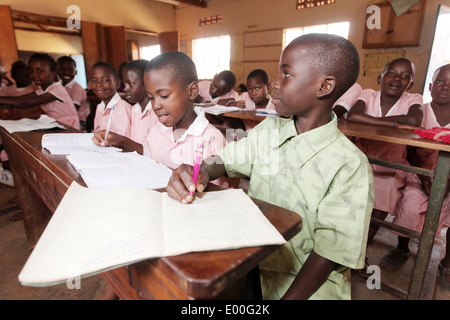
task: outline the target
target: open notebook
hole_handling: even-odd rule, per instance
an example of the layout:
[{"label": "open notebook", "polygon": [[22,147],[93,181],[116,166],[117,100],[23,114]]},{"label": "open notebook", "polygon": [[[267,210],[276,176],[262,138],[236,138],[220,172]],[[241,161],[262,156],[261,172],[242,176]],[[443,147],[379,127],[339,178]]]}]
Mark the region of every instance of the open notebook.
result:
[{"label": "open notebook", "polygon": [[234,189],[196,194],[196,199],[190,204],[183,204],[171,198],[167,194],[151,190],[94,190],[83,187],[74,182],[68,190],[19,275],[19,280],[23,285],[34,286],[45,286],[59,283],[82,276],[87,276],[135,262],[151,258],[176,255],[196,251],[206,251],[266,245],[282,245],[286,241],[248,196],[240,189]]}]

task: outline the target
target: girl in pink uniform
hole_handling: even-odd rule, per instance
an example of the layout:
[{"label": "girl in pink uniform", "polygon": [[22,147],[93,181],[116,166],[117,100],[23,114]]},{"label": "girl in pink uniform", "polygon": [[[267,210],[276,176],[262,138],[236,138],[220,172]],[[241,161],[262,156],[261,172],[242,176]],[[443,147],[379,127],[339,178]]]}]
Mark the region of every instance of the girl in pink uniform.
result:
[{"label": "girl in pink uniform", "polygon": [[96,96],[102,100],[97,106],[94,121],[94,132],[106,130],[108,125],[109,119],[111,119],[110,131],[130,138],[131,132],[131,105],[126,101],[121,98],[117,91],[120,85],[119,77],[116,69],[111,65],[105,62],[97,62],[93,67],[91,73],[91,88]]},{"label": "girl in pink uniform", "polygon": [[138,60],[127,63],[123,68],[122,75],[125,97],[128,102],[133,104],[131,115],[131,132],[130,138],[135,141],[141,144],[144,144],[151,128],[158,122],[154,113],[152,110],[150,99],[147,95],[143,80],[145,69],[148,62],[147,60]]},{"label": "girl in pink uniform", "polygon": [[[374,125],[411,129],[417,129],[421,123],[423,116],[422,108],[423,100],[422,96],[418,94],[411,94],[407,92],[413,85],[415,68],[412,62],[404,57],[392,61],[385,66],[377,81],[381,88],[380,92],[370,89],[363,90],[354,106],[349,110],[348,121],[364,123]],[[388,213],[393,213],[400,195],[400,188],[404,187],[404,182],[407,172],[376,165],[372,165],[374,177],[374,188],[375,196],[372,216],[381,219],[385,219]],[[364,139],[356,139],[355,144],[370,158],[389,161],[404,164],[408,164],[406,159],[407,147],[402,145]],[[372,240],[379,227],[371,225],[369,230],[368,243]]]},{"label": "girl in pink uniform", "polygon": [[156,161],[174,169],[184,163],[193,163],[197,151],[203,146],[203,159],[216,153],[224,147],[226,142],[224,137],[220,131],[209,123],[202,108],[198,107],[194,108],[194,100],[198,93],[197,74],[195,65],[188,56],[180,52],[166,52],[151,60],[147,66],[144,76],[144,84],[158,122],[150,131],[144,144],[138,143],[129,138],[112,133],[104,140],[105,131],[97,132],[94,137],[94,142],[98,145],[111,145],[119,147],[127,151],[135,151],[141,154],[146,154]]},{"label": "girl in pink uniform", "polygon": [[79,118],[75,107],[69,95],[63,86],[58,82],[54,82],[56,79],[56,71],[57,65],[53,58],[47,54],[42,54],[38,53],[31,56],[28,63],[31,79],[34,85],[40,87],[34,92],[28,94],[17,96],[8,96],[0,97],[0,105],[7,105],[18,108],[27,108],[39,106],[42,111],[50,117],[62,123],[80,130]]},{"label": "girl in pink uniform", "polygon": [[[428,204],[432,181],[429,177],[421,176],[414,174],[409,174],[397,210],[394,215],[394,223],[403,227],[420,232],[422,231]],[[422,123],[422,127],[426,129],[437,127],[443,127],[450,128],[450,63],[441,67],[435,71],[432,82],[429,87],[431,92],[432,101],[423,106],[424,116]],[[399,234],[397,247],[392,249],[389,253],[382,258],[380,265],[386,269],[392,271],[397,269],[407,260],[409,253],[409,248],[408,246],[410,238]],[[436,165],[438,151],[421,148],[411,149],[410,160],[413,165],[434,170]],[[450,295],[450,233],[447,228],[446,237],[446,255],[441,261],[439,267],[440,276],[438,282],[443,291]],[[439,221],[437,229],[438,234],[442,229],[450,226],[450,203],[449,188],[447,185],[446,195],[442,207]]]}]

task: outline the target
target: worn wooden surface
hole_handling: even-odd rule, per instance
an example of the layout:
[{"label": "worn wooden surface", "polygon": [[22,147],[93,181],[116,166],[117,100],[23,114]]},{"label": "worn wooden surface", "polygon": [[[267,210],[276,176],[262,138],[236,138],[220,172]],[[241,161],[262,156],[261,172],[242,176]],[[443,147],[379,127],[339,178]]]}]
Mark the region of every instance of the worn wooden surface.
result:
[{"label": "worn wooden surface", "polygon": [[[121,299],[201,299],[218,297],[236,284],[263,259],[276,249],[276,245],[251,248],[195,253],[157,259],[152,259],[103,273],[104,277]],[[51,154],[41,147],[42,134],[53,131],[27,132],[10,134],[0,127],[2,139],[9,156],[16,184],[19,202],[30,247],[35,245],[66,191],[74,180],[85,186],[83,181],[64,156]],[[269,220],[287,240],[293,237],[301,228],[301,217],[294,212],[257,200],[253,199]],[[209,185],[209,190],[217,190],[217,186]]]}]

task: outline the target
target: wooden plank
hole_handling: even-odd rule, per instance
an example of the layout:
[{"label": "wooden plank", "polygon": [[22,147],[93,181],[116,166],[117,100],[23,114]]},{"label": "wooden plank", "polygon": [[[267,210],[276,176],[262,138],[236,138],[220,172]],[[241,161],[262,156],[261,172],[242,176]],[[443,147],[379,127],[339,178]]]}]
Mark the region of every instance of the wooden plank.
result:
[{"label": "wooden plank", "polygon": [[0,64],[2,65],[10,71],[11,66],[13,62],[19,60],[16,41],[13,24],[12,20],[10,7],[6,5],[0,5],[0,60]]}]

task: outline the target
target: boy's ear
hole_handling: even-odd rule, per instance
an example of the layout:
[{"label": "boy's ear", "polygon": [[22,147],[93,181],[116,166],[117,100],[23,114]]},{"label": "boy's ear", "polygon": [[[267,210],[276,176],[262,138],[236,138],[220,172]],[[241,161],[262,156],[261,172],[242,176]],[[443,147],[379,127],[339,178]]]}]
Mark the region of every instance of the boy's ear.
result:
[{"label": "boy's ear", "polygon": [[317,91],[317,96],[318,98],[322,98],[332,94],[335,90],[336,82],[336,80],[334,76],[327,76],[323,78],[321,82],[321,86],[318,92]]},{"label": "boy's ear", "polygon": [[116,90],[118,90],[120,88],[121,82],[119,78],[117,78],[116,81]]},{"label": "boy's ear", "polygon": [[197,96],[199,92],[199,90],[198,83],[194,81],[189,84],[187,88],[187,92],[188,94],[189,100],[193,101]]}]

